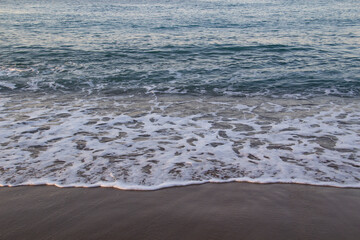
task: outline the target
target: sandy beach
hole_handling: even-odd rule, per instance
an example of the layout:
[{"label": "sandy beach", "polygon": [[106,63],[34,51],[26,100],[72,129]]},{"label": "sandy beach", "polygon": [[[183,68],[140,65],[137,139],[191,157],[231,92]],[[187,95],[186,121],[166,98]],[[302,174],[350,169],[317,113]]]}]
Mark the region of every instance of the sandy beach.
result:
[{"label": "sandy beach", "polygon": [[328,239],[360,239],[360,189],[351,189],[289,184],[268,184],[226,183],[224,184],[206,184],[171,188],[154,191],[126,191],[108,188],[60,188],[48,186],[0,187],[0,239],[142,239]]}]

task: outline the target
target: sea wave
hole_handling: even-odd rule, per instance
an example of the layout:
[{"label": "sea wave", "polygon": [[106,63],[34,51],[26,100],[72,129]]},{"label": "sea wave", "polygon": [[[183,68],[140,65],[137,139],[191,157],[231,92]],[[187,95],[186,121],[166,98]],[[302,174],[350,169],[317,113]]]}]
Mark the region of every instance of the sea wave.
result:
[{"label": "sea wave", "polygon": [[273,182],[299,183],[343,187],[359,187],[360,176],[359,153],[358,145],[360,144],[359,99],[351,98],[324,97],[307,100],[271,99],[264,97],[243,98],[221,97],[205,97],[162,95],[155,95],[142,97],[129,95],[93,98],[76,95],[29,95],[1,97],[0,116],[0,143],[1,155],[0,184],[7,186],[34,184],[56,184],[60,186],[108,186],[126,189],[156,189],[169,186],[208,182],[241,181],[264,183]]}]

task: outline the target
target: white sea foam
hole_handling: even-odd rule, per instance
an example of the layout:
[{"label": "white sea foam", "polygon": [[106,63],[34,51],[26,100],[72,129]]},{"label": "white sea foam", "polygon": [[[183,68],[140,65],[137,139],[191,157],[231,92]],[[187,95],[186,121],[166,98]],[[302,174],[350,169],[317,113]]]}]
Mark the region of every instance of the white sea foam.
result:
[{"label": "white sea foam", "polygon": [[157,96],[151,93],[148,97],[127,96],[94,98],[68,94],[63,96],[46,95],[42,96],[9,96],[0,98],[0,184],[8,186],[42,184],[81,187],[99,186],[126,189],[152,190],[166,187],[211,182],[244,181],[261,183],[276,182],[327,185],[341,187],[360,187],[360,156],[359,152],[360,138],[360,109],[359,99],[344,99],[329,97],[304,100],[287,99],[212,97],[168,96]]}]

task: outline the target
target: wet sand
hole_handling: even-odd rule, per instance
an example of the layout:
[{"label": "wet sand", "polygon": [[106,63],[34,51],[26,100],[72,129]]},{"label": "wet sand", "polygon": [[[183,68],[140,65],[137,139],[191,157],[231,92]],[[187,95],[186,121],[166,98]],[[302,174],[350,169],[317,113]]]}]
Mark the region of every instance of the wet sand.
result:
[{"label": "wet sand", "polygon": [[60,188],[49,186],[5,187],[0,188],[0,239],[138,239],[222,239],[360,239],[360,189],[347,189],[288,184],[266,184],[226,183],[224,184],[208,184],[164,189],[156,191],[125,191],[107,188]]}]

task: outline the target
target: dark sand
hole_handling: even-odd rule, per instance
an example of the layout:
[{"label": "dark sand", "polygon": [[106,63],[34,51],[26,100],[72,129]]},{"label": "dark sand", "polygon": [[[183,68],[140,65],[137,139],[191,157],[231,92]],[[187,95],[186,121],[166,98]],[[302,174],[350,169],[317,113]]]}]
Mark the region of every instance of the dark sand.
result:
[{"label": "dark sand", "polygon": [[59,188],[47,186],[0,188],[0,239],[112,239],[167,239],[207,239],[284,239],[288,240],[297,239],[360,239],[360,189],[346,189],[287,184],[262,184],[228,183],[226,184],[209,184],[172,188],[155,191],[126,191],[103,188]]}]

